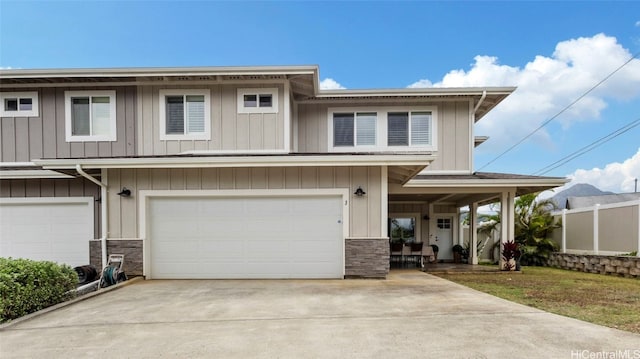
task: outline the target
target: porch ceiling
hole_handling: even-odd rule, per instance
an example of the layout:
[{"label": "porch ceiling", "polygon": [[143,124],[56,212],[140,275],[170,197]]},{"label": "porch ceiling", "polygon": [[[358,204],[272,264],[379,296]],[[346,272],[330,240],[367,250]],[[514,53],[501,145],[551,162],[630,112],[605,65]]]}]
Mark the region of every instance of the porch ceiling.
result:
[{"label": "porch ceiling", "polygon": [[564,185],[568,181],[567,178],[532,176],[497,173],[483,173],[479,172],[467,175],[418,175],[403,185],[389,184],[389,201],[422,201],[434,203],[453,203],[459,206],[464,206],[475,202],[482,205],[494,202],[499,199],[502,192],[509,191],[515,192],[516,196],[542,191]]}]

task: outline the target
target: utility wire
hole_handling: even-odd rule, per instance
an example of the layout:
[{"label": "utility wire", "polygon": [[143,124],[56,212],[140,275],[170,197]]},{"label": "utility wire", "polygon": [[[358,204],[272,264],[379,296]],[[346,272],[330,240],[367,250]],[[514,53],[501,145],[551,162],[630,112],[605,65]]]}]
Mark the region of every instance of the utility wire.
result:
[{"label": "utility wire", "polygon": [[640,117],[622,127],[598,139],[572,153],[545,167],[533,173],[535,175],[543,175],[571,161],[576,158],[585,154],[605,143],[623,134],[640,125]]},{"label": "utility wire", "polygon": [[522,143],[548,124],[555,119],[565,112],[575,104],[581,100],[620,70],[628,64],[634,59],[640,55],[639,51],[624,63],[580,96],[569,104],[556,114],[544,122],[538,127],[514,144],[501,153],[493,159],[482,166],[477,171],[481,170],[493,163]]}]

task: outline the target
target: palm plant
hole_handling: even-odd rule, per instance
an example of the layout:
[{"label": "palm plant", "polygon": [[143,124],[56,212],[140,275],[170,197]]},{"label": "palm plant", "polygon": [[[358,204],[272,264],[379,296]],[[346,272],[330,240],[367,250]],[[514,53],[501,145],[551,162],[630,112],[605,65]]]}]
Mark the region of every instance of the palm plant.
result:
[{"label": "palm plant", "polygon": [[545,265],[551,253],[557,250],[557,244],[551,239],[551,235],[554,229],[561,227],[561,223],[555,221],[550,212],[558,207],[551,199],[536,201],[537,193],[520,196],[516,199],[515,206],[515,242],[519,245],[521,253],[520,261],[522,265]]}]

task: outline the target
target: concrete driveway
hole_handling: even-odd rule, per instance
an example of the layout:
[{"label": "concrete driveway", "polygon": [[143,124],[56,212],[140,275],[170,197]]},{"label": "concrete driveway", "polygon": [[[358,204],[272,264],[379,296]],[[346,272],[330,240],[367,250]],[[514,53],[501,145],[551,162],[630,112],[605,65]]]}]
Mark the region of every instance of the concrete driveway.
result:
[{"label": "concrete driveway", "polygon": [[210,281],[203,280],[143,281],[66,307],[0,330],[0,357],[65,357],[115,357],[184,358],[200,357],[223,358],[242,357],[287,358],[292,357],[441,358],[487,358],[510,357],[535,358],[588,358],[592,352],[627,350],[640,356],[640,336],[555,315],[493,297],[418,271],[393,272],[388,280],[284,280],[280,281],[236,280]]}]

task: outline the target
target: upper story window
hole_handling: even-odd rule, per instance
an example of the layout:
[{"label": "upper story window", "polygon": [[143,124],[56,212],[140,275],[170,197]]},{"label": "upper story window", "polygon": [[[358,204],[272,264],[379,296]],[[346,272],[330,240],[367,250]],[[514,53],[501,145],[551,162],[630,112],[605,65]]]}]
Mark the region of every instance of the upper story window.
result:
[{"label": "upper story window", "polygon": [[431,145],[431,112],[415,111],[413,112],[388,112],[387,116],[388,124],[388,134],[387,138],[388,146],[426,146]]},{"label": "upper story window", "polygon": [[2,92],[0,95],[1,106],[0,117],[39,117],[38,92]]},{"label": "upper story window", "polygon": [[71,142],[96,141],[116,141],[116,91],[65,91],[65,127],[66,141]]},{"label": "upper story window", "polygon": [[435,124],[435,107],[420,107],[410,108],[398,107],[370,108],[341,109],[341,108],[329,109],[329,151],[337,152],[354,151],[392,151],[405,150],[436,151]]},{"label": "upper story window", "polygon": [[253,89],[238,89],[237,94],[237,109],[238,113],[278,113],[278,88],[255,88]]},{"label": "upper story window", "polygon": [[333,113],[333,131],[334,147],[372,146],[376,145],[377,114],[368,112],[350,112],[346,113]]},{"label": "upper story window", "polygon": [[199,90],[160,90],[160,140],[209,140],[211,137],[210,130],[211,126],[210,115],[211,111],[210,100],[210,91],[206,89]]}]

